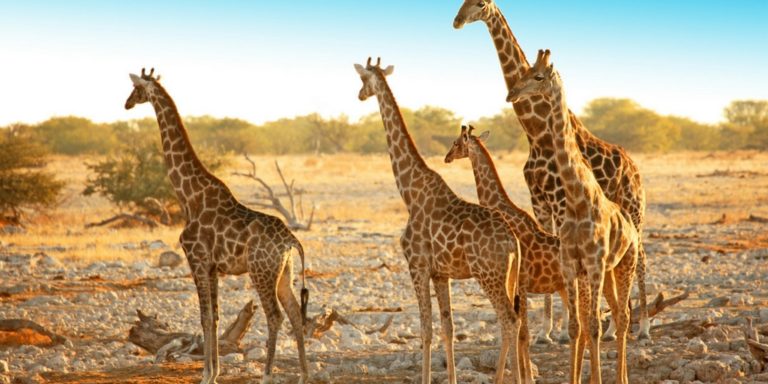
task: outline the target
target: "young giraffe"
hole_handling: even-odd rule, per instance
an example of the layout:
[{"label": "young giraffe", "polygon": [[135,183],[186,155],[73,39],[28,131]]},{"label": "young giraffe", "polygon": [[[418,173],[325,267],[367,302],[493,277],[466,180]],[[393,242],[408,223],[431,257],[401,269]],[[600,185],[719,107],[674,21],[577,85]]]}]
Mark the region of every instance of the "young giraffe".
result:
[{"label": "young giraffe", "polygon": [[[567,293],[563,282],[559,257],[560,242],[558,237],[544,231],[534,218],[511,201],[504,188],[490,154],[482,141],[488,136],[489,132],[483,132],[480,137],[472,135],[473,127],[462,126],[460,135],[454,142],[445,158],[446,164],[458,159],[469,158],[472,165],[479,201],[482,206],[501,211],[512,226],[515,234],[520,241],[521,253],[521,263],[518,290],[520,298],[520,312],[521,320],[520,341],[521,359],[520,364],[525,374],[530,372],[529,341],[527,318],[527,293],[544,294],[559,293],[563,302],[567,304]],[[564,324],[568,324],[567,317],[568,312],[564,310]]]},{"label": "young giraffe", "polygon": [[392,73],[394,67],[380,68],[380,59],[374,67],[369,60],[366,66],[354,64],[363,84],[358,96],[361,102],[375,95],[378,101],[387,139],[388,149],[397,186],[409,212],[409,219],[401,239],[401,244],[409,269],[419,306],[423,357],[422,384],[431,384],[431,339],[432,335],[430,279],[434,284],[440,312],[442,334],[445,347],[449,383],[456,384],[453,350],[454,336],[450,297],[450,279],[465,279],[474,277],[491,301],[502,328],[502,344],[497,364],[495,383],[502,384],[506,359],[511,343],[513,380],[520,382],[518,359],[518,335],[520,323],[514,306],[520,258],[518,242],[508,223],[500,212],[467,202],[458,197],[438,174],[428,167],[416,148],[385,78]]},{"label": "young giraffe", "polygon": [[[543,128],[553,112],[548,104],[539,96],[521,98],[512,104],[528,139],[530,147],[529,156],[523,170],[530,191],[535,218],[548,230],[559,228],[563,220],[565,208],[565,193],[555,165],[552,136]],[[578,145],[606,197],[620,206],[631,218],[641,237],[645,218],[645,193],[637,166],[622,148],[599,139],[586,129],[576,115],[569,110],[566,115],[573,127]],[[530,67],[525,55],[502,13],[493,0],[464,0],[453,22],[453,26],[458,29],[469,23],[481,20],[486,24],[497,51],[507,89],[511,90],[513,85]],[[640,327],[638,335],[639,339],[650,339],[650,324],[647,313],[645,277],[646,273],[646,256],[642,243],[640,243],[637,271],[640,305]],[[605,338],[612,339],[614,325],[613,320]],[[550,308],[548,312],[547,335],[552,328]],[[551,298],[547,297],[547,304],[551,308]]]},{"label": "young giraffe", "polygon": [[[525,97],[542,97],[542,102],[548,104],[553,113],[544,128],[553,137],[556,164],[565,193],[566,208],[559,232],[561,244],[560,258],[569,298],[570,318],[579,320],[569,322],[569,331],[571,338],[571,383],[579,382],[581,375],[581,366],[586,338],[589,337],[591,374],[590,382],[601,383],[600,348],[601,324],[599,319],[600,293],[604,289],[616,323],[617,335],[617,383],[628,384],[628,375],[626,365],[626,339],[629,326],[629,294],[636,264],[639,235],[627,213],[606,197],[578,147],[576,133],[568,114],[562,80],[549,61],[550,51],[540,51],[535,65],[519,79],[509,92],[508,100],[515,101]],[[582,331],[580,325],[589,325],[588,335]],[[577,296],[580,304],[576,306]]]},{"label": "young giraffe", "polygon": [[[278,300],[289,317],[297,345],[301,372],[300,384],[308,380],[303,334],[303,326],[306,315],[308,292],[304,286],[304,254],[302,245],[279,218],[251,210],[239,202],[224,183],[209,172],[196,155],[173,100],[153,75],[153,68],[147,76],[143,68],[141,76],[130,74],[134,88],[124,105],[127,110],[141,103],[150,102],[156,113],[162,140],[162,146],[170,180],[182,208],[186,224],[180,236],[180,242],[188,261],[198,293],[204,341],[205,364],[201,384],[215,383],[219,373],[218,350],[218,274],[238,275],[248,272],[259,294],[268,323],[267,358],[264,370],[263,382],[270,382],[277,336],[283,317],[278,305]],[[292,292],[292,248],[296,248],[301,258],[302,268],[301,307]]]},{"label": "young giraffe", "polygon": [[[513,226],[515,233],[521,241],[521,289],[526,288],[528,293],[544,294],[559,293],[563,302],[563,328],[568,322],[568,313],[565,307],[567,296],[562,281],[559,264],[559,238],[543,229],[532,216],[512,202],[504,188],[490,154],[483,143],[489,132],[482,133],[480,138],[471,134],[474,128],[470,125],[469,130],[463,125],[459,137],[454,142],[445,159],[446,164],[461,158],[469,158],[473,169],[479,201],[481,205],[502,211]],[[551,323],[551,298],[545,301],[545,316]],[[543,339],[550,343],[548,331],[542,330],[535,338],[539,343]],[[523,317],[523,327],[520,334],[528,331],[526,317]],[[561,336],[561,343],[568,343],[567,333]],[[525,284],[525,278],[533,280]]]}]

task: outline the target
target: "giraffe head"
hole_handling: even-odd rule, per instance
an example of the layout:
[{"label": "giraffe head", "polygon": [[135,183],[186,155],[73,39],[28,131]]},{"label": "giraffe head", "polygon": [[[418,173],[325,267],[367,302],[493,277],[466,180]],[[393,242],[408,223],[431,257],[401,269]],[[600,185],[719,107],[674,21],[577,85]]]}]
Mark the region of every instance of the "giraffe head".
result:
[{"label": "giraffe head", "polygon": [[453,25],[455,29],[460,29],[465,25],[480,20],[487,20],[491,15],[495,5],[493,0],[465,0],[454,19]]},{"label": "giraffe head", "polygon": [[559,75],[549,60],[551,51],[547,50],[539,50],[536,62],[531,68],[518,79],[508,93],[507,102],[515,102],[523,98],[536,95],[551,96],[563,86]]},{"label": "giraffe head", "polygon": [[475,128],[471,125],[468,127],[462,124],[460,135],[454,142],[445,158],[445,163],[450,163],[454,160],[468,157],[472,146],[478,144],[478,141],[487,139],[489,135],[489,131],[485,131],[479,136],[475,136],[471,133]]},{"label": "giraffe head", "polygon": [[379,66],[382,59],[378,58],[376,65],[371,65],[371,58],[369,57],[365,67],[359,64],[355,64],[355,68],[359,75],[363,83],[363,85],[359,92],[358,98],[363,101],[375,94],[376,87],[382,82],[385,82],[385,77],[391,74],[394,68],[390,65],[383,69]]},{"label": "giraffe head", "polygon": [[133,83],[134,88],[125,103],[125,109],[132,109],[135,105],[147,102],[149,101],[149,92],[155,85],[160,80],[160,76],[153,77],[154,72],[154,68],[151,68],[149,75],[145,73],[145,68],[142,68],[141,76],[133,74],[129,74],[130,78]]}]

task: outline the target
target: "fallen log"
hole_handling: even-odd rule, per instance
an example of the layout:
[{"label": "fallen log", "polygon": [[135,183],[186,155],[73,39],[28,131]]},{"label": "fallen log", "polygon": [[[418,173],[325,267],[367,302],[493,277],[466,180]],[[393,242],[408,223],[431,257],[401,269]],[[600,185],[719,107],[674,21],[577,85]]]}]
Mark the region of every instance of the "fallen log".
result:
[{"label": "fallen log", "polygon": [[122,213],[112,217],[98,222],[88,223],[85,226],[85,228],[89,228],[108,225],[114,222],[120,221],[127,222],[131,221],[148,226],[150,228],[155,228],[159,226],[157,222],[151,219],[138,215],[134,215]]},{"label": "fallen log", "polygon": [[[129,341],[155,355],[157,361],[172,361],[182,356],[186,356],[196,359],[203,358],[203,340],[201,335],[181,332],[173,332],[167,323],[159,320],[157,314],[153,315],[144,314],[141,310],[136,310],[139,319],[129,331]],[[219,350],[221,355],[237,352],[244,352],[240,344],[252,321],[255,307],[252,300],[242,308],[234,322],[227,327],[219,339]]]},{"label": "fallen log", "polygon": [[[686,292],[666,300],[665,301],[663,292],[660,292],[652,302],[647,304],[647,310],[649,319],[653,317],[669,307],[678,303],[683,300],[687,299],[689,296],[689,291],[684,291]],[[631,315],[630,315],[632,323],[638,323],[640,316],[640,308],[637,306],[631,310]]]},{"label": "fallen log", "polygon": [[57,345],[66,343],[67,339],[64,337],[49,331],[42,326],[32,321],[24,319],[2,319],[0,322],[0,332],[20,332],[26,330],[32,331],[49,338],[51,341],[50,345]]},{"label": "fallen log", "polygon": [[305,324],[305,336],[317,339],[320,339],[324,333],[331,329],[334,323],[338,323],[342,325],[349,325],[357,329],[366,334],[383,333],[390,327],[393,321],[393,315],[388,316],[383,325],[365,331],[353,323],[334,309],[326,310],[322,313],[316,315]]}]

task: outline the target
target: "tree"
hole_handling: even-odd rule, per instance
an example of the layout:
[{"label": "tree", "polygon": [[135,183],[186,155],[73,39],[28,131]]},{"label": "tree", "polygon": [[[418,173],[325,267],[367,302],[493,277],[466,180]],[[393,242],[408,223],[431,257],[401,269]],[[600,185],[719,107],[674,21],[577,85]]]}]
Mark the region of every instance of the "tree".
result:
[{"label": "tree", "polygon": [[[141,131],[135,131],[132,138],[130,132],[123,132],[126,138],[117,153],[100,162],[86,165],[95,174],[87,180],[83,195],[101,194],[107,198],[121,209],[131,211],[138,215],[151,218],[167,224],[181,219],[180,208],[174,191],[167,176],[167,168],[158,138],[147,135]],[[202,158],[210,160],[202,162],[212,171],[222,166],[222,160],[212,160],[214,156],[207,156],[203,151]]]},{"label": "tree", "polygon": [[670,150],[680,140],[681,132],[680,128],[671,121],[650,110],[643,108],[633,101],[628,99],[602,98],[591,101],[585,108],[584,113],[581,119],[587,128],[596,135],[609,142],[618,144],[630,150],[645,152],[658,152]]},{"label": "tree", "polygon": [[48,146],[53,152],[67,155],[84,154],[106,154],[117,145],[117,139],[109,124],[97,124],[88,119],[72,116],[67,117],[56,117],[45,121],[36,126],[35,130],[40,141]]},{"label": "tree", "polygon": [[476,129],[482,132],[487,130],[491,132],[491,138],[487,144],[489,149],[494,150],[527,150],[528,145],[525,133],[513,108],[508,107],[503,109],[500,113],[491,117],[483,117],[472,123]]},{"label": "tree", "polygon": [[21,218],[23,208],[43,209],[55,205],[65,183],[55,180],[53,175],[40,169],[45,165],[45,159],[47,152],[43,146],[25,137],[17,135],[17,131],[12,126],[0,140],[0,214],[9,221],[18,223]]},{"label": "tree", "polygon": [[763,149],[768,149],[768,100],[737,100],[732,102],[724,111],[726,122],[723,126],[723,142],[731,149],[744,148]]}]

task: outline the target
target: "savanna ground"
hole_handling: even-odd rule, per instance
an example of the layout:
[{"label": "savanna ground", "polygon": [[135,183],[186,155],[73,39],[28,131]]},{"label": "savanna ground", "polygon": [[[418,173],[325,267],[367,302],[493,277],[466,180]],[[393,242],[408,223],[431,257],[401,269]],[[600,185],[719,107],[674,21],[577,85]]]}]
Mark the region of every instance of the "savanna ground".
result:
[{"label": "savanna ground", "polygon": [[[200,332],[196,293],[186,263],[176,268],[156,268],[159,253],[169,250],[181,252],[177,244],[180,227],[142,228],[84,228],[85,224],[115,215],[116,210],[103,198],[80,196],[88,172],[81,159],[59,158],[48,166],[68,184],[63,204],[52,213],[34,216],[23,234],[0,234],[0,318],[26,318],[70,339],[67,344],[47,347],[48,339],[32,333],[25,338],[0,332],[0,356],[10,367],[4,378],[24,378],[53,383],[197,383],[201,373],[201,361],[154,364],[154,357],[127,341],[128,330],[137,319],[136,309],[157,314],[176,331]],[[675,380],[681,382],[768,382],[768,373],[760,373],[743,340],[740,327],[748,316],[765,326],[768,320],[768,224],[749,219],[750,215],[768,218],[768,154],[752,152],[634,154],[644,176],[648,202],[645,240],[648,257],[649,302],[660,291],[668,297],[689,291],[690,297],[653,318],[652,343],[628,342],[630,381],[636,383]],[[284,173],[304,191],[304,207],[317,206],[313,229],[296,233],[306,248],[310,292],[309,316],[334,308],[355,325],[336,324],[320,338],[306,341],[313,382],[354,383],[410,383],[421,371],[418,311],[404,259],[399,250],[398,239],[407,215],[395,186],[388,158],[384,155],[279,156]],[[453,282],[453,308],[456,333],[456,357],[462,382],[488,382],[500,335],[493,311],[474,281]],[[243,341],[244,352],[223,357],[220,383],[259,382],[263,366],[266,323],[259,307],[252,326]],[[568,347],[556,344],[531,346],[540,384],[566,381]],[[257,298],[246,276],[220,279],[221,328],[228,324],[247,301]],[[507,153],[496,156],[497,165],[513,201],[530,211],[530,201],[521,171],[525,153]],[[461,196],[476,202],[471,167],[467,160],[448,165],[436,156],[427,160]],[[278,340],[278,358],[274,376],[277,382],[296,382],[298,374],[294,344],[285,321]],[[232,158],[228,166],[217,173],[245,203],[257,187],[251,180],[231,175],[231,171],[248,169],[242,158]],[[433,301],[433,369],[436,383],[445,380],[437,303]],[[273,185],[280,184],[271,157],[256,157],[257,173]],[[603,343],[603,380],[613,383],[614,343]],[[530,320],[533,333],[540,327],[541,298],[533,296]],[[383,325],[390,315],[393,323],[383,332],[365,332]],[[556,321],[561,306],[556,298]]]}]

